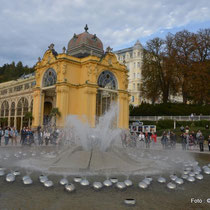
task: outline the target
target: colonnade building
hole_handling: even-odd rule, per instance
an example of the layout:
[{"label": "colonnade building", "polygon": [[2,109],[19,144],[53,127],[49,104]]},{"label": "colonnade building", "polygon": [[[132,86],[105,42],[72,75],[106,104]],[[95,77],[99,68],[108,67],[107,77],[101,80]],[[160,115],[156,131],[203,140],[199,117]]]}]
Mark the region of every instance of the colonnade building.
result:
[{"label": "colonnade building", "polygon": [[25,75],[20,78],[16,80],[11,81],[2,83],[0,85],[0,120],[2,126],[5,125],[18,128],[19,129],[24,125],[30,125],[30,122],[24,120],[24,117],[27,112],[32,112],[33,110],[33,88],[35,87],[36,83],[35,78],[35,74],[30,74],[25,76]]},{"label": "colonnade building", "polygon": [[98,117],[104,114],[110,107],[112,103],[117,103],[119,107],[117,122],[118,127],[123,128],[128,128],[129,114],[129,95],[127,90],[128,86],[128,78],[126,66],[119,63],[110,46],[104,51],[102,41],[94,34],[89,34],[87,24],[84,32],[80,34],[74,34],[68,44],[67,49],[64,47],[62,53],[57,53],[54,48],[54,44],[49,45],[48,50],[44,53],[43,57],[38,59],[35,68],[35,75],[25,78],[0,84],[0,118],[6,119],[9,126],[14,126],[20,129],[24,124],[24,116],[27,111],[32,111],[33,118],[32,127],[43,126],[50,114],[53,108],[57,108],[62,115],[56,119],[56,124],[59,128],[65,126],[66,117],[69,115],[76,115],[84,119],[92,126],[96,124]]}]

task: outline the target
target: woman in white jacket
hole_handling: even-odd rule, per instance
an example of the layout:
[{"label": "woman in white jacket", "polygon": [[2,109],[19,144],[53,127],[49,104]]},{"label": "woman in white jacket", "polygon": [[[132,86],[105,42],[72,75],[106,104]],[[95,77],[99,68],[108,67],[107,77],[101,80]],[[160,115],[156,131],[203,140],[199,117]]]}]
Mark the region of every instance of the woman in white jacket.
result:
[{"label": "woman in white jacket", "polygon": [[139,137],[139,146],[140,148],[144,148],[145,140],[145,136],[143,132],[140,132]]}]

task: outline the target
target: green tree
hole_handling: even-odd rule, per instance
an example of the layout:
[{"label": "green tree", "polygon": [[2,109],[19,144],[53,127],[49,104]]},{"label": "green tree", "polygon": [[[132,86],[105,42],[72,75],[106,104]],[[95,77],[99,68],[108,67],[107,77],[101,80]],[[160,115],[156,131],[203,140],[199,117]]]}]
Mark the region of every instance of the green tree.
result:
[{"label": "green tree", "polygon": [[4,127],[8,125],[8,119],[6,118],[0,118],[0,123],[1,127]]},{"label": "green tree", "polygon": [[167,103],[169,99],[169,95],[171,91],[173,94],[174,85],[174,81],[175,75],[174,66],[169,55],[169,49],[168,42],[162,39],[158,38],[155,38],[147,42],[146,47],[144,51],[143,57],[142,80],[142,91],[144,96],[149,99],[154,103],[156,99],[160,97],[161,96],[163,103]]},{"label": "green tree", "polygon": [[31,124],[31,122],[34,118],[32,114],[32,112],[26,112],[24,116],[24,119],[28,122],[28,126],[32,125]]}]

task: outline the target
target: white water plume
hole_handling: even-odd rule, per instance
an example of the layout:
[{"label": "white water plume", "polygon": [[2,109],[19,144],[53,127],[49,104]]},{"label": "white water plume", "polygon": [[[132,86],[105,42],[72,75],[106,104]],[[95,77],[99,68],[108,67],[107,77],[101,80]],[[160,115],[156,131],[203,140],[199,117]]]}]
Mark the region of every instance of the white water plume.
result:
[{"label": "white water plume", "polygon": [[99,149],[101,151],[106,151],[111,145],[113,141],[120,138],[120,134],[121,130],[117,128],[117,120],[118,106],[119,105],[115,104],[111,106],[111,108],[104,115],[99,118],[99,123],[93,128],[87,123],[82,122],[79,118],[78,116],[72,115],[67,117],[66,130],[66,131],[68,138],[66,139],[71,139],[76,145],[81,146],[84,150],[89,151],[95,148]]}]

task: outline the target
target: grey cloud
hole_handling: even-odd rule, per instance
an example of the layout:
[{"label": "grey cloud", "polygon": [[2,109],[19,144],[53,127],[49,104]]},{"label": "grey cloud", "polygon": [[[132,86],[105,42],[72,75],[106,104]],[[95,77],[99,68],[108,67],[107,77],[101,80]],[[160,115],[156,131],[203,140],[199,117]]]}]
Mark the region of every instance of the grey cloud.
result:
[{"label": "grey cloud", "polygon": [[168,0],[147,0],[143,1],[137,0],[126,0],[104,1],[100,0],[96,1],[90,0],[29,0],[31,1],[24,0],[14,1],[0,0],[0,28],[2,32],[0,35],[0,63],[22,60],[24,64],[33,65],[37,62],[37,57],[42,56],[48,45],[53,42],[58,52],[61,52],[62,47],[67,45],[74,33],[81,33],[85,24],[88,23],[90,33],[96,33],[98,37],[102,40],[105,46],[110,45],[115,48],[125,45],[143,37],[153,34],[162,29],[177,27],[185,25],[193,22],[206,21],[210,21],[210,2],[207,0],[186,0],[188,1],[178,0],[174,1]]}]

